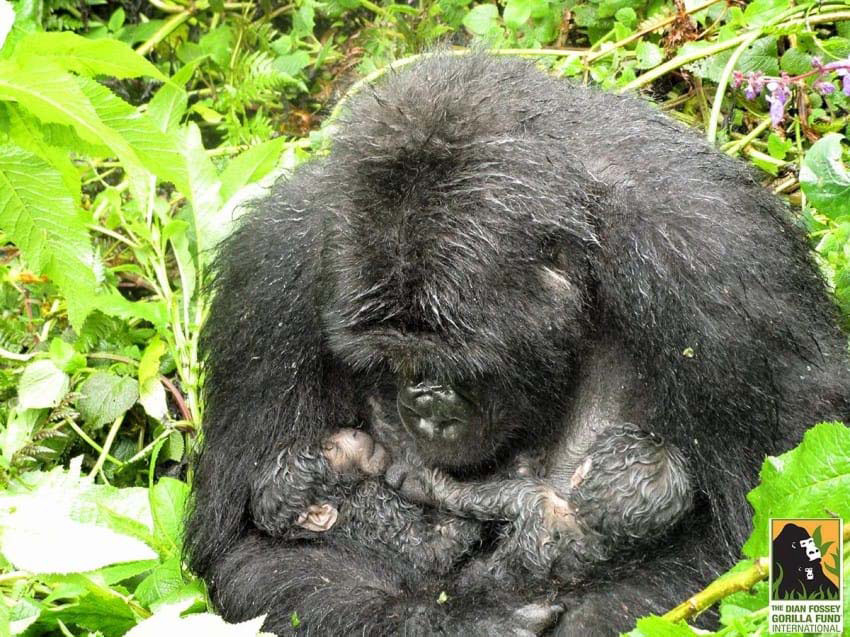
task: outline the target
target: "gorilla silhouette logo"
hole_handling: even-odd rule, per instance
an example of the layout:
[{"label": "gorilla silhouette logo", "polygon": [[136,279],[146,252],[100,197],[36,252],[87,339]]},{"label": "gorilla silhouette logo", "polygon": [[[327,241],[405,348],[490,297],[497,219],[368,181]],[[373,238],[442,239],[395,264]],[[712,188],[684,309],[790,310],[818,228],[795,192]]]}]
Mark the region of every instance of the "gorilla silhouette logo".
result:
[{"label": "gorilla silhouette logo", "polygon": [[840,592],[836,584],[824,574],[821,559],[821,552],[807,530],[793,523],[787,523],[773,542],[772,568],[773,578],[773,599],[780,600],[801,599],[827,599],[832,600],[839,599]]}]

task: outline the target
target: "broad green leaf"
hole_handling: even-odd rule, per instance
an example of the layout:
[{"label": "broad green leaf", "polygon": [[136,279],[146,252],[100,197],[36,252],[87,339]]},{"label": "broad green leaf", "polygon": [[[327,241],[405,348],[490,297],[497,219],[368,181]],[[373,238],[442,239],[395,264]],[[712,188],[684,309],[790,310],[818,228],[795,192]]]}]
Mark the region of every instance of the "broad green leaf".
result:
[{"label": "broad green leaf", "polygon": [[72,374],[86,365],[86,358],[74,349],[74,346],[58,337],[54,337],[51,341],[49,351],[51,361],[60,369],[68,374]]},{"label": "broad green leaf", "polygon": [[533,0],[507,0],[503,14],[503,18],[506,25],[511,28],[516,29],[520,27],[528,21],[531,16]]},{"label": "broad green leaf", "polygon": [[40,60],[36,63],[22,67],[8,60],[1,60],[0,65],[0,99],[16,101],[42,121],[50,123],[68,124],[87,142],[106,145],[118,157],[129,177],[132,192],[140,203],[147,202],[152,184],[147,183],[146,174],[139,159],[130,144],[117,132],[103,123],[88,97],[82,91],[80,85],[86,78],[72,76],[50,60]]},{"label": "broad green leaf", "polygon": [[786,155],[793,147],[793,141],[780,138],[777,134],[772,132],[769,136],[767,145],[769,154],[776,159],[785,159]]},{"label": "broad green leaf", "polygon": [[8,117],[8,133],[10,141],[21,148],[35,154],[58,171],[68,192],[74,200],[75,206],[80,207],[81,173],[71,160],[69,150],[74,149],[78,151],[82,142],[69,126],[45,125],[13,103],[6,103],[6,110]]},{"label": "broad green leaf", "polygon": [[36,573],[78,573],[94,570],[115,563],[155,559],[156,553],[142,541],[116,531],[108,526],[99,508],[105,505],[118,512],[137,516],[143,523],[150,510],[138,511],[138,493],[144,493],[144,489],[120,489],[104,485],[96,485],[80,475],[80,457],[72,460],[68,473],[59,467],[48,473],[33,472],[24,476],[21,483],[14,483],[11,489],[0,494],[0,552],[16,568]]},{"label": "broad green leaf", "polygon": [[11,408],[9,412],[5,427],[0,434],[0,449],[2,449],[2,457],[9,462],[17,451],[30,442],[30,438],[40,415],[40,410],[33,409]]},{"label": "broad green leaf", "polygon": [[162,383],[157,377],[145,379],[139,386],[140,393],[138,401],[142,406],[148,415],[157,420],[162,420],[167,413],[167,405],[166,392]]},{"label": "broad green leaf", "polygon": [[818,211],[834,220],[850,215],[850,173],[842,162],[842,136],[836,133],[829,133],[816,142],[806,153],[801,166],[799,179],[802,189],[809,201]]},{"label": "broad green leaf", "polygon": [[689,627],[683,623],[675,624],[669,621],[656,616],[650,616],[642,619],[638,620],[636,629],[628,633],[626,633],[627,637],[698,637],[698,635]]},{"label": "broad green leaf", "polygon": [[190,122],[181,132],[180,147],[189,170],[189,188],[186,192],[192,205],[198,254],[208,256],[208,249],[217,244],[219,240],[228,234],[232,220],[222,215],[221,185],[213,165],[206,153],[201,139],[200,130],[196,124]]},{"label": "broad green leaf", "polygon": [[163,133],[152,120],[119,98],[108,89],[96,81],[86,78],[80,78],[80,86],[104,124],[117,133],[132,146],[140,163],[146,170],[164,180],[172,183],[183,192],[188,188],[188,168],[174,136]]},{"label": "broad green leaf", "polygon": [[160,131],[168,133],[175,131],[186,112],[188,97],[184,87],[197,68],[207,58],[203,56],[185,65],[166,83],[158,90],[148,104],[148,115]]},{"label": "broad green leaf", "polygon": [[744,13],[744,19],[747,25],[751,26],[762,26],[789,8],[790,4],[790,0],[753,0],[748,3]]},{"label": "broad green leaf", "polygon": [[28,364],[21,376],[18,386],[18,400],[20,407],[27,409],[55,407],[70,389],[70,378],[50,360],[38,360]]},{"label": "broad green leaf", "polygon": [[82,417],[90,427],[97,428],[115,420],[133,406],[139,397],[138,383],[134,378],[123,377],[107,372],[95,372],[80,386],[79,391],[82,395],[76,404]]},{"label": "broad green leaf", "polygon": [[274,169],[280,161],[283,150],[286,145],[286,139],[281,137],[260,144],[253,147],[231,160],[220,176],[222,200],[226,202],[241,188],[246,185],[260,180]]},{"label": "broad green leaf", "polygon": [[147,607],[158,600],[172,594],[182,587],[184,583],[181,567],[181,560],[179,555],[175,554],[156,566],[148,576],[140,582],[134,593],[134,597],[142,604]]},{"label": "broad green leaf", "polygon": [[2,49],[8,35],[11,30],[15,20],[15,12],[13,6],[6,0],[0,0],[0,49]]},{"label": "broad green leaf", "polygon": [[182,541],[181,535],[186,502],[188,498],[189,488],[187,484],[173,478],[163,477],[150,490],[150,503],[154,524],[155,536],[159,546],[163,547],[163,551],[172,551],[174,555],[179,554]]},{"label": "broad green leaf", "polygon": [[499,18],[498,7],[494,4],[481,4],[472,8],[462,20],[463,25],[474,35],[483,36],[487,34]]},{"label": "broad green leaf", "polygon": [[841,423],[821,423],[807,432],[800,446],[778,457],[769,457],[764,463],[760,474],[761,484],[750,492],[748,499],[755,509],[754,530],[742,551],[749,557],[768,556],[768,522],[770,517],[794,518],[838,516],[850,520],[850,428]]},{"label": "broad green leaf", "polygon": [[95,276],[95,261],[85,224],[58,171],[36,156],[13,146],[0,146],[0,226],[20,250],[25,260],[31,268],[46,275],[58,285],[67,299],[69,321],[78,330],[93,305],[98,283]]},{"label": "broad green leaf", "polygon": [[166,344],[158,338],[154,338],[145,349],[140,360],[138,370],[138,378],[140,385],[151,379],[155,379],[159,377],[160,360],[166,351]]},{"label": "broad green leaf", "polygon": [[82,595],[76,604],[69,604],[50,614],[57,619],[61,619],[64,623],[77,625],[91,631],[96,631],[106,637],[121,637],[141,619],[136,615],[128,600],[113,589],[99,584],[92,578],[82,575],[77,575],[70,578],[81,586],[85,587],[86,593]]},{"label": "broad green leaf", "polygon": [[637,58],[637,67],[641,69],[650,69],[662,63],[664,59],[664,53],[660,47],[648,41],[642,40],[638,42],[635,50]]},{"label": "broad green leaf", "polygon": [[46,59],[65,69],[87,76],[105,75],[123,78],[145,76],[164,81],[168,80],[156,67],[126,44],[112,38],[90,39],[65,31],[63,32],[39,32],[28,35],[19,42],[17,51],[21,52],[20,60],[29,65],[36,66]]},{"label": "broad green leaf", "polygon": [[269,633],[260,632],[265,619],[265,615],[237,624],[228,624],[220,616],[209,613],[197,613],[181,617],[181,613],[185,611],[191,603],[190,599],[170,605],[160,607],[153,616],[141,622],[126,633],[125,637],[162,637],[166,635],[195,635],[207,637],[274,637]]}]

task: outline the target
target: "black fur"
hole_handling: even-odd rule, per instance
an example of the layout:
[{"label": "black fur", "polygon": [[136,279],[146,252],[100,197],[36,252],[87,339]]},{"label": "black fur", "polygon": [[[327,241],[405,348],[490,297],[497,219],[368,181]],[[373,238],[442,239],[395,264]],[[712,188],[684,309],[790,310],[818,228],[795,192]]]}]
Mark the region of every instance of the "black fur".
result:
[{"label": "black fur", "polygon": [[[454,590],[449,579],[411,588],[395,570],[393,557],[355,544],[301,547],[261,534],[250,523],[251,494],[273,463],[277,444],[315,443],[332,430],[369,418],[368,397],[392,400],[400,387],[422,378],[450,384],[477,406],[475,426],[465,426],[458,439],[420,443],[423,460],[481,479],[522,449],[556,449],[546,474],[553,480],[573,474],[571,463],[598,422],[609,418],[636,423],[683,452],[697,497],[689,521],[666,542],[607,564],[604,575],[562,591],[567,610],[556,631],[562,635],[607,635],[629,627],[637,616],[670,608],[733,562],[751,524],[745,497],[765,456],[791,448],[814,421],[847,415],[848,378],[844,337],[802,234],[792,226],[779,202],[756,183],[744,165],[721,154],[641,100],[604,93],[547,77],[523,61],[472,55],[434,57],[383,78],[352,100],[329,155],[317,158],[281,182],[222,246],[215,267],[217,292],[203,334],[207,401],[204,448],[198,460],[186,538],[187,562],[207,581],[218,608],[231,620],[268,612],[267,629],[285,633],[296,609],[308,634],[470,633],[481,618],[513,617],[525,591],[491,595]],[[449,591],[449,602],[438,603],[439,590]]]}]

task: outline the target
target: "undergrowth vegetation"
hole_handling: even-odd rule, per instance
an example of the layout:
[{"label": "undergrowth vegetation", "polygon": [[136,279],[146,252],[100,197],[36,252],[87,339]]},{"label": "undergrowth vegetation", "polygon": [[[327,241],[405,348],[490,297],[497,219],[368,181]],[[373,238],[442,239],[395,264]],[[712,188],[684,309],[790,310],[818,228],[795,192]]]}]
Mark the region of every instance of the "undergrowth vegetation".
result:
[{"label": "undergrowth vegetation", "polygon": [[[529,55],[554,74],[618,91],[645,90],[669,114],[702,131],[725,152],[751,160],[766,185],[789,199],[847,321],[850,317],[850,177],[846,164],[850,126],[850,5],[845,2],[604,0],[411,1],[299,0],[287,4],[256,1],[184,0],[0,0],[0,571],[0,635],[257,635],[261,620],[230,627],[208,610],[203,585],[182,570],[179,535],[203,409],[197,338],[206,313],[205,272],[210,252],[240,211],[240,203],[258,194],[272,178],[322,150],[333,122],[333,106],[356,82],[435,46],[487,46],[496,53]],[[756,529],[742,551],[746,559],[720,582],[665,617],[642,619],[632,635],[694,635],[682,620],[719,601],[723,636],[767,634],[767,518],[840,516],[850,521],[850,429],[835,422],[814,427],[798,450],[764,461],[763,484],[751,493]],[[850,555],[844,554],[844,581],[850,578]]]}]

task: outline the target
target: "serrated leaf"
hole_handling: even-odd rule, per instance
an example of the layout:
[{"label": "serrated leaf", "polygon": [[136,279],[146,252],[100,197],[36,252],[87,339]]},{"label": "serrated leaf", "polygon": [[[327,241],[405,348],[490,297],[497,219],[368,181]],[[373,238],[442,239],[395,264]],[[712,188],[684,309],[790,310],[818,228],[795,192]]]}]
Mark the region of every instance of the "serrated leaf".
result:
[{"label": "serrated leaf", "polygon": [[222,200],[226,202],[243,186],[258,181],[271,172],[280,162],[283,150],[286,145],[286,139],[281,137],[262,143],[251,148],[231,160],[220,176]]},{"label": "serrated leaf", "polygon": [[237,624],[228,624],[219,616],[209,613],[201,613],[191,614],[185,617],[181,617],[181,613],[187,609],[191,601],[186,600],[171,605],[161,606],[153,616],[141,622],[130,630],[124,637],[163,637],[163,635],[202,635],[206,637],[272,637],[270,633],[261,632],[261,628],[265,619],[265,615]]},{"label": "serrated leaf", "polygon": [[63,68],[86,76],[105,75],[126,78],[145,76],[164,81],[168,80],[154,65],[123,42],[109,38],[89,39],[70,32],[63,32],[39,32],[28,35],[21,40],[18,45],[21,60],[34,66],[40,64],[44,60],[54,63]]},{"label": "serrated leaf", "polygon": [[[155,559],[156,553],[142,541],[118,532],[109,526],[116,516],[129,516],[142,523],[150,523],[150,513],[143,489],[120,489],[104,485],[96,485],[79,475],[81,458],[72,459],[68,472],[59,467],[48,473],[34,472],[24,476],[25,482],[16,483],[0,495],[0,553],[17,568],[36,573],[76,573],[94,570],[116,563]],[[103,506],[114,512],[112,518],[103,517]]]},{"label": "serrated leaf", "polygon": [[77,575],[72,578],[87,589],[87,593],[81,596],[77,603],[64,606],[50,614],[55,618],[69,624],[77,625],[91,631],[97,631],[105,637],[119,637],[124,634],[137,623],[140,619],[134,612],[128,601],[115,591],[105,586],[100,586],[88,577]]},{"label": "serrated leaf", "polygon": [[767,458],[761,470],[761,484],[750,492],[748,499],[755,510],[754,529],[742,552],[751,557],[767,556],[768,552],[768,522],[770,517],[793,518],[814,518],[835,515],[850,520],[850,429],[841,423],[821,423],[807,432],[800,446],[776,458]]},{"label": "serrated leaf", "polygon": [[154,524],[155,537],[159,545],[175,554],[179,554],[182,540],[182,530],[184,514],[189,491],[188,485],[181,481],[163,476],[150,490],[150,503]]},{"label": "serrated leaf", "polygon": [[57,284],[67,298],[69,319],[74,329],[79,329],[93,305],[97,284],[93,268],[95,261],[85,224],[64,184],[58,171],[36,156],[21,149],[9,145],[0,147],[0,225],[19,249],[31,268],[46,275]]},{"label": "serrated leaf", "polygon": [[842,161],[842,136],[836,133],[829,133],[816,142],[806,153],[801,166],[799,180],[803,191],[811,204],[820,212],[834,219],[850,215],[850,174]]},{"label": "serrated leaf", "polygon": [[499,18],[499,14],[498,9],[495,4],[481,4],[472,8],[463,18],[462,23],[469,31],[475,35],[482,36],[486,35]]},{"label": "serrated leaf", "polygon": [[174,555],[155,567],[147,577],[140,582],[134,593],[134,597],[142,604],[147,607],[158,600],[174,593],[184,585],[180,556]]},{"label": "serrated leaf", "polygon": [[227,218],[222,214],[221,185],[214,167],[206,153],[201,139],[200,130],[196,124],[190,122],[185,128],[181,129],[180,146],[189,170],[189,188],[185,194],[189,197],[194,215],[198,254],[208,255],[208,249],[216,245],[220,239],[228,234],[232,220]]},{"label": "serrated leaf", "polygon": [[189,168],[174,136],[166,134],[159,130],[152,120],[119,98],[103,85],[87,78],[79,78],[80,86],[83,92],[90,101],[95,111],[104,124],[123,138],[133,148],[139,163],[145,169],[163,180],[171,182],[180,190],[185,192],[189,182]]},{"label": "serrated leaf", "polygon": [[79,391],[82,395],[76,404],[81,415],[90,427],[97,428],[114,421],[134,405],[139,396],[138,382],[132,378],[118,376],[109,372],[95,372],[80,386]]},{"label": "serrated leaf", "polygon": [[186,112],[189,97],[183,87],[203,60],[207,57],[202,56],[183,66],[171,79],[158,90],[148,104],[147,113],[153,123],[163,132],[170,133],[176,130],[182,118]]},{"label": "serrated leaf", "polygon": [[18,400],[20,407],[25,409],[55,407],[70,389],[70,378],[50,360],[38,360],[28,364],[21,377],[18,386]]}]

